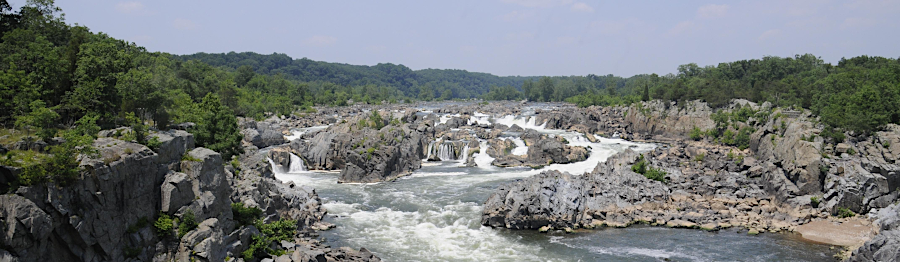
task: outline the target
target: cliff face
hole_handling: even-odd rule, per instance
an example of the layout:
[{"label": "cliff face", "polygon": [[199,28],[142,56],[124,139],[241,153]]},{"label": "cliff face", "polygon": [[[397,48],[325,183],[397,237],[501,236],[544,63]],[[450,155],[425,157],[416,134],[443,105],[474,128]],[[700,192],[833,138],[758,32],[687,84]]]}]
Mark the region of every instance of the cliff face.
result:
[{"label": "cliff face", "polygon": [[180,155],[193,146],[193,136],[185,132],[176,131],[161,138],[160,151],[179,156],[175,161],[170,157],[162,157],[145,146],[109,138],[101,138],[95,141],[94,147],[99,149],[101,155],[96,159],[83,159],[82,164],[85,170],[81,179],[65,187],[59,187],[54,185],[22,187],[16,193],[0,196],[0,216],[6,229],[2,241],[8,248],[8,252],[24,261],[98,261],[125,260],[124,248],[147,246],[153,242],[154,235],[147,232],[128,233],[129,226],[137,224],[141,218],[151,219],[156,217],[161,203],[159,187],[168,171],[167,166],[180,160]]},{"label": "cliff face", "polygon": [[[1,239],[0,261],[224,261],[226,257],[240,257],[260,231],[253,225],[240,226],[233,216],[231,203],[242,202],[245,207],[261,209],[263,222],[268,223],[284,218],[297,221],[298,232],[293,241],[283,242],[279,249],[284,250],[286,261],[326,260],[331,259],[379,261],[370,253],[345,248],[333,250],[311,238],[317,229],[328,229],[329,225],[320,223],[325,211],[314,189],[291,184],[283,184],[273,178],[265,153],[256,152],[245,155],[238,166],[226,165],[220,154],[205,148],[194,148],[193,135],[183,131],[153,133],[163,143],[154,151],[142,145],[109,138],[96,139],[93,146],[101,151],[97,158],[84,158],[81,163],[83,171],[79,180],[63,187],[55,185],[38,185],[20,188],[15,193],[0,196],[0,219],[5,229]],[[194,217],[197,227],[181,232],[175,228],[161,235],[153,224],[163,214],[184,222],[189,215]],[[3,167],[4,172],[15,171],[8,167]]]}]

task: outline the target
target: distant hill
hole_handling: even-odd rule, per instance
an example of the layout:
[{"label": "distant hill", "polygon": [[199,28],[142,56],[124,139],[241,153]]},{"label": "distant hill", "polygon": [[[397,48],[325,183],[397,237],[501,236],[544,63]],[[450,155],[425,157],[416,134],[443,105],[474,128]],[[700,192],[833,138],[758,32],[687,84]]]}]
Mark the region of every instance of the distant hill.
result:
[{"label": "distant hill", "polygon": [[465,70],[447,69],[434,69],[412,70],[406,66],[388,63],[380,63],[374,66],[356,65],[316,61],[305,58],[294,59],[284,54],[275,53],[267,55],[250,52],[231,52],[215,54],[202,53],[174,56],[175,59],[183,61],[197,60],[213,66],[222,67],[234,70],[247,65],[259,74],[271,75],[282,74],[285,78],[307,82],[328,82],[346,86],[355,86],[370,85],[395,87],[406,95],[415,97],[419,92],[421,88],[427,87],[433,90],[451,90],[453,98],[471,98],[478,97],[488,92],[490,86],[511,86],[517,88],[521,88],[525,80],[535,80],[540,77],[522,77],[516,76],[502,77],[486,73],[470,72]]}]

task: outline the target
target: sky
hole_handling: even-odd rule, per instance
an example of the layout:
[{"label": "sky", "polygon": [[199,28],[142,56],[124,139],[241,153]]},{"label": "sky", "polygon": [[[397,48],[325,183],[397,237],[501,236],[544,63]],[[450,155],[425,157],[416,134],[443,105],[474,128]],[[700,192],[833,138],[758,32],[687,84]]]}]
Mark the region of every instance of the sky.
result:
[{"label": "sky", "polygon": [[[679,64],[696,63],[702,66],[767,56],[789,56],[811,53],[830,63],[860,55],[900,58],[900,14],[900,0],[816,1],[798,0],[706,1],[607,1],[567,0],[339,1],[125,0],[56,0],[56,5],[63,9],[67,23],[86,26],[95,32],[103,32],[113,37],[133,42],[150,50],[177,54],[238,52],[283,53],[297,59],[305,57],[314,60],[363,65],[383,63],[403,64],[415,70],[428,68],[457,69],[508,76],[612,74],[622,76],[655,73],[662,75],[675,72]],[[25,0],[10,0],[16,10],[24,4]]]}]

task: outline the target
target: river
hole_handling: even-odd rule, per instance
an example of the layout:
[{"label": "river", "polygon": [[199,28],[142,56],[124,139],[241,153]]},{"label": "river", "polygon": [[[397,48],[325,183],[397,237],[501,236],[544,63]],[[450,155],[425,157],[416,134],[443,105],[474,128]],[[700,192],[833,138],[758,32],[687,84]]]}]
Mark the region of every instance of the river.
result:
[{"label": "river", "polygon": [[[299,172],[277,173],[276,178],[315,188],[329,213],[324,221],[336,224],[337,228],[321,233],[322,237],[333,246],[365,247],[386,261],[828,261],[836,251],[829,246],[806,242],[793,235],[768,233],[752,236],[736,229],[708,232],[701,230],[643,226],[581,230],[568,234],[560,232],[543,233],[527,230],[496,229],[482,226],[480,222],[483,203],[498,186],[516,179],[528,177],[541,171],[524,168],[499,168],[486,165],[491,160],[478,152],[475,156],[478,167],[462,167],[462,161],[424,162],[422,168],[411,175],[389,182],[373,184],[337,184],[338,173],[332,172]],[[547,129],[533,124],[533,118],[520,117],[491,120],[497,122],[504,121],[566,138],[571,144],[589,147],[591,155],[586,161],[563,165],[555,164],[543,168],[561,170],[576,174],[587,172],[611,155],[629,148],[639,151],[651,150],[655,145],[635,143],[618,139],[602,139],[596,143],[589,142],[577,133]]]}]

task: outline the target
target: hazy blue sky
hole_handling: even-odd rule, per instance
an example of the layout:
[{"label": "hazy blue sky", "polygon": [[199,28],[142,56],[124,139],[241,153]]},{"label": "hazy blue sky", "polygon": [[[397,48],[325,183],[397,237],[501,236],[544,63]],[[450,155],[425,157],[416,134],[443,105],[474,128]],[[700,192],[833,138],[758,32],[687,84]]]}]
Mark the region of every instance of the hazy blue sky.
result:
[{"label": "hazy blue sky", "polygon": [[[756,0],[750,1],[595,1],[553,0],[409,1],[277,1],[145,0],[129,1],[91,0],[57,0],[57,5],[63,9],[68,23],[77,23],[118,38],[132,41],[150,50],[178,54],[252,51],[267,54],[279,52],[293,57],[344,63],[372,65],[382,62],[399,63],[414,69],[449,68],[505,75],[562,75],[613,74],[627,76],[643,73],[671,73],[681,64],[695,62],[702,66],[743,59],[813,53],[828,62],[863,54],[891,57],[900,57],[900,1],[869,0],[859,1]],[[24,4],[25,0],[12,0],[15,9]]]}]

